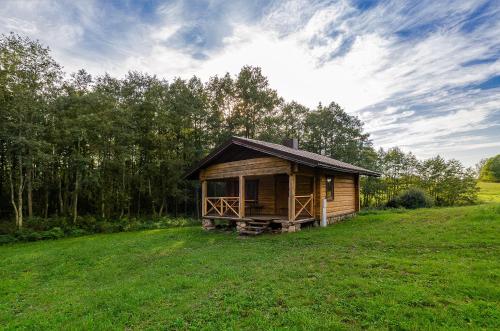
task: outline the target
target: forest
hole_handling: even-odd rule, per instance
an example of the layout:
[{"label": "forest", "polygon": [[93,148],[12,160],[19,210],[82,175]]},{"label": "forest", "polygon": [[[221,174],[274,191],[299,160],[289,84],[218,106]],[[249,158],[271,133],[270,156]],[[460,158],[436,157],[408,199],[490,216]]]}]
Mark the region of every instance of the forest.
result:
[{"label": "forest", "polygon": [[147,73],[131,71],[123,79],[108,75],[92,76],[83,69],[68,75],[54,59],[48,47],[28,38],[14,34],[0,36],[0,222],[6,228],[22,228],[30,219],[42,224],[56,218],[77,227],[86,222],[86,217],[105,220],[124,220],[183,216],[195,217],[199,215],[198,196],[198,183],[183,180],[184,172],[217,145],[234,135],[280,143],[286,137],[297,137],[301,148],[383,173],[382,178],[362,178],[362,206],[380,207],[403,191],[413,187],[423,189],[439,207],[474,203],[477,197],[476,170],[464,167],[458,160],[446,160],[438,156],[423,161],[397,147],[386,150],[375,148],[360,119],[349,114],[338,103],[320,104],[312,109],[293,101],[284,100],[270,85],[264,73],[258,67],[244,66],[237,75],[223,74],[204,81],[195,76],[189,79],[174,78],[166,80]]}]

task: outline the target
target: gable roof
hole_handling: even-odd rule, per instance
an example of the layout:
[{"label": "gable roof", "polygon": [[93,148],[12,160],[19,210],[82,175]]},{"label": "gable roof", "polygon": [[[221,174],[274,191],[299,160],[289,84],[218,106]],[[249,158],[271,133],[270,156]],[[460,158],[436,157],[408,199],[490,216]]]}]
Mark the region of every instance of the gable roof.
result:
[{"label": "gable roof", "polygon": [[214,150],[204,158],[194,167],[186,173],[185,178],[190,179],[196,179],[195,175],[204,167],[212,161],[216,157],[220,155],[232,145],[242,146],[251,150],[291,161],[300,164],[311,167],[337,171],[377,177],[381,175],[380,173],[366,169],[340,161],[318,154],[298,149],[291,148],[283,145],[252,139],[239,137],[234,136],[226,142]]}]

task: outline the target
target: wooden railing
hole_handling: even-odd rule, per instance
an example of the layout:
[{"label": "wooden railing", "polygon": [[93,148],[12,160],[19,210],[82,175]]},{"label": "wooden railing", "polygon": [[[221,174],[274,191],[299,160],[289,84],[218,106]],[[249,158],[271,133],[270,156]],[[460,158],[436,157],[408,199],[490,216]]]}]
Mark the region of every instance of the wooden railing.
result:
[{"label": "wooden railing", "polygon": [[301,213],[305,212],[305,214],[311,216],[309,217],[314,217],[314,195],[313,193],[309,195],[305,195],[295,196],[295,204],[296,210],[298,207],[298,212],[295,212],[293,217],[294,221],[297,217],[299,217]]},{"label": "wooden railing", "polygon": [[211,212],[215,212],[215,215],[220,216],[234,216],[239,217],[239,197],[205,197],[206,210],[205,215],[209,215]]}]

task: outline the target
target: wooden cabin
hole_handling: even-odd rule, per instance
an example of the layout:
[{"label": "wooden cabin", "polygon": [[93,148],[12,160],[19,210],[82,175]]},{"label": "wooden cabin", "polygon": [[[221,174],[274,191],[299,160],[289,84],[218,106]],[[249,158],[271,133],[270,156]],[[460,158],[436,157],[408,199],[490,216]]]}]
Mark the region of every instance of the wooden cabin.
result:
[{"label": "wooden cabin", "polygon": [[229,141],[214,150],[187,173],[186,179],[200,179],[201,185],[203,228],[214,229],[216,220],[224,220],[227,224],[235,226],[240,234],[257,234],[266,231],[295,232],[307,223],[315,225],[331,223],[339,219],[354,215],[360,209],[359,190],[359,175],[380,176],[379,173],[349,164],[321,155],[298,149],[298,143],[296,139],[287,140],[284,145],[233,136]]}]

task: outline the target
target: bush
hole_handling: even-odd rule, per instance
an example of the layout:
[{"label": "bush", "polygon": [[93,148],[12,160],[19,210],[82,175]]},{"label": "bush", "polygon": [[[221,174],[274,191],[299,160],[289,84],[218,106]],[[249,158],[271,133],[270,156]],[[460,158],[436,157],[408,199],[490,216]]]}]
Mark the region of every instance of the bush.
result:
[{"label": "bush", "polygon": [[409,209],[432,207],[434,204],[433,200],[428,196],[426,192],[418,188],[411,188],[402,192],[397,196],[393,198],[387,203],[387,207],[392,208],[399,208],[401,207]]},{"label": "bush", "polygon": [[100,221],[102,222],[98,222],[96,227],[95,232],[102,233],[111,233],[118,232],[122,231],[122,227],[121,224],[107,221]]},{"label": "bush", "polygon": [[482,181],[495,182],[500,182],[500,154],[487,160],[480,172],[480,177],[478,178]]},{"label": "bush", "polygon": [[77,228],[69,228],[71,229],[67,229],[66,234],[67,236],[76,237],[85,235],[89,234],[89,232],[83,229]]},{"label": "bush", "polygon": [[58,239],[64,237],[65,235],[64,231],[59,227],[55,227],[50,230],[46,231],[44,231],[41,233],[42,239]]},{"label": "bush", "polygon": [[35,241],[43,239],[41,233],[34,231],[30,229],[25,228],[15,232],[14,235],[19,241]]},{"label": "bush", "polygon": [[77,217],[75,224],[71,221],[64,217],[47,218],[33,217],[26,220],[23,229],[17,230],[12,222],[8,223],[0,223],[0,244],[4,244],[18,241],[20,242],[44,240],[57,239],[65,237],[73,237],[96,233],[110,233],[126,231],[132,231],[197,225],[201,224],[199,220],[179,217],[179,218],[164,217],[150,218],[123,218],[112,220],[108,220],[87,215]]},{"label": "bush", "polygon": [[78,228],[80,228],[92,233],[97,232],[101,232],[97,230],[98,228],[98,222],[95,217],[87,215],[85,216],[79,216],[76,221]]},{"label": "bush", "polygon": [[12,235],[0,235],[0,245],[3,244],[12,243],[17,241],[16,237]]}]

